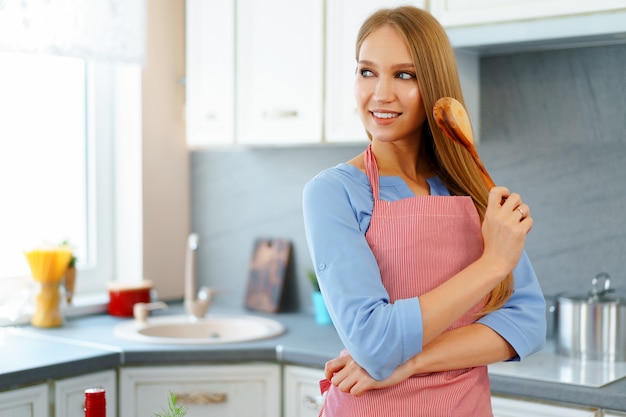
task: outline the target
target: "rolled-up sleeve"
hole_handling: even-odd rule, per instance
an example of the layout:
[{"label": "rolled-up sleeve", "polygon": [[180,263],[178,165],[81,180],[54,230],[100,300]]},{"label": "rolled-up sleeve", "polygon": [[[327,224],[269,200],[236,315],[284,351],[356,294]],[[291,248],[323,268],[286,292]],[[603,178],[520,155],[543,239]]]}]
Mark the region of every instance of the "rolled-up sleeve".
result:
[{"label": "rolled-up sleeve", "polygon": [[514,292],[508,301],[498,310],[484,316],[478,322],[491,328],[507,341],[513,348],[518,355],[510,360],[519,360],[542,349],[545,345],[546,337],[546,310],[545,301],[533,267],[525,251],[513,273],[514,279]]},{"label": "rolled-up sleeve", "polygon": [[423,336],[421,308],[418,297],[390,302],[388,293],[383,286],[377,262],[365,238],[365,232],[359,222],[360,209],[353,203],[365,194],[350,195],[356,191],[342,185],[341,181],[330,180],[322,173],[307,183],[303,192],[303,213],[307,241],[321,289],[334,325],[345,347],[356,362],[360,365],[375,379],[383,379],[389,376],[394,369],[421,351]]}]

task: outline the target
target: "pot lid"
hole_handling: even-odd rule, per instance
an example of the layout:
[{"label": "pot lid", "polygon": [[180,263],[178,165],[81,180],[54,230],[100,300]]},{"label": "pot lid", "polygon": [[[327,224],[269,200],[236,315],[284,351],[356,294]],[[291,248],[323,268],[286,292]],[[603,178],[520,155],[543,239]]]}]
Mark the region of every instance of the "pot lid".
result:
[{"label": "pot lid", "polygon": [[609,274],[605,272],[600,272],[591,280],[591,289],[588,293],[584,294],[563,293],[557,298],[575,301],[585,301],[589,303],[618,303],[626,301],[626,295],[616,293],[614,288],[610,288],[610,278]]}]

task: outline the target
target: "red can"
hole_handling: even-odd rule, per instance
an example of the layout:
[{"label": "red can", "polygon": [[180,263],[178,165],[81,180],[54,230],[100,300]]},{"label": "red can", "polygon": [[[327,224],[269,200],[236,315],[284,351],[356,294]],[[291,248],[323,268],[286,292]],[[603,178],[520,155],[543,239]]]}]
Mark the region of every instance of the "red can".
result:
[{"label": "red can", "polygon": [[106,401],[105,390],[101,388],[90,388],[85,390],[84,409],[84,417],[106,417]]}]

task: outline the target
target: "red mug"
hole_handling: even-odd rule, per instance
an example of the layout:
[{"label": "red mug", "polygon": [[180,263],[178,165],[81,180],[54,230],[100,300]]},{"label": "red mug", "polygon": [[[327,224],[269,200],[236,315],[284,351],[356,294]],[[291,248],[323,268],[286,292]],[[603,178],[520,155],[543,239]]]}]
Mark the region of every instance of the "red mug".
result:
[{"label": "red mug", "polygon": [[108,288],[109,294],[109,298],[108,311],[110,315],[124,317],[133,317],[133,305],[140,302],[145,303],[149,303],[151,300],[151,293],[153,286],[152,281],[142,281],[144,282],[134,284],[124,283],[120,283],[110,284]]}]

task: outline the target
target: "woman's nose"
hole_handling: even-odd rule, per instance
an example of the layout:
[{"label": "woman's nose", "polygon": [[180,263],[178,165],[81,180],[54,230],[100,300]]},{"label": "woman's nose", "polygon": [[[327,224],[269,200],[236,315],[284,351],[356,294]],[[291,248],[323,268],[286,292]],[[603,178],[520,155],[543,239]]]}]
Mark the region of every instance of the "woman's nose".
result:
[{"label": "woman's nose", "polygon": [[384,103],[392,101],[394,96],[392,81],[383,77],[382,77],[377,80],[376,87],[374,93],[374,99],[378,102]]}]

